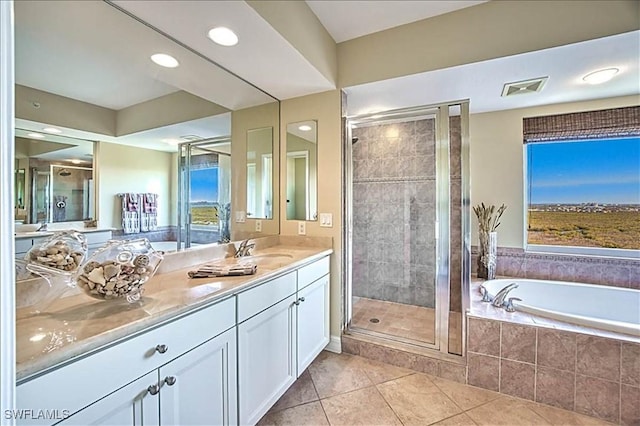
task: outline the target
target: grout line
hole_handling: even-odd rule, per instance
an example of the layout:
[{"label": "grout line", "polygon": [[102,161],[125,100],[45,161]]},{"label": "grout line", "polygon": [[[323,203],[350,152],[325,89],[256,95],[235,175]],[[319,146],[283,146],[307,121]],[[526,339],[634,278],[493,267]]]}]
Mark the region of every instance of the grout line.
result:
[{"label": "grout line", "polygon": [[374,387],[377,392],[385,402],[388,408],[389,408],[396,418],[400,423],[400,424],[404,425],[397,412],[396,414],[396,412],[391,405],[386,399],[382,393],[381,393],[377,387],[377,385],[372,386]]}]

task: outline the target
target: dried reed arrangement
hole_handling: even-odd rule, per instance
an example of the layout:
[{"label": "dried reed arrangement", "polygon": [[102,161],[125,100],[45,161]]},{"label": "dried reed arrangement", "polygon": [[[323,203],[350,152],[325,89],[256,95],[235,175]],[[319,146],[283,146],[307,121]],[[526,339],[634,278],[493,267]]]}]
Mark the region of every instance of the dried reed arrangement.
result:
[{"label": "dried reed arrangement", "polygon": [[[496,231],[497,228],[500,224],[499,220],[506,209],[506,205],[503,203],[496,211],[496,207],[494,205],[486,206],[482,203],[472,208],[478,219],[479,225],[479,231],[488,233]],[[494,213],[496,213],[495,218]]]}]

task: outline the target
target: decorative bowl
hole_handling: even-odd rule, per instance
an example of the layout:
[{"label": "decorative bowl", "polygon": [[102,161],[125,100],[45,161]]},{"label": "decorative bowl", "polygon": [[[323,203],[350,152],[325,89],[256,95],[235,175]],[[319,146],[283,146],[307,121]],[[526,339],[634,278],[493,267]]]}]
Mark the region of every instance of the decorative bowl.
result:
[{"label": "decorative bowl", "polygon": [[78,285],[88,296],[103,300],[125,300],[132,303],[140,299],[144,291],[143,285],[154,275],[164,256],[155,250],[146,238],[131,240],[110,240],[106,246],[95,252],[77,272],[75,277]]},{"label": "decorative bowl", "polygon": [[82,233],[75,231],[60,231],[44,239],[40,243],[33,246],[26,254],[24,259],[27,263],[27,267],[31,272],[40,273],[43,267],[45,271],[59,273],[74,273],[79,267],[85,259],[87,255],[87,245],[86,238]]}]

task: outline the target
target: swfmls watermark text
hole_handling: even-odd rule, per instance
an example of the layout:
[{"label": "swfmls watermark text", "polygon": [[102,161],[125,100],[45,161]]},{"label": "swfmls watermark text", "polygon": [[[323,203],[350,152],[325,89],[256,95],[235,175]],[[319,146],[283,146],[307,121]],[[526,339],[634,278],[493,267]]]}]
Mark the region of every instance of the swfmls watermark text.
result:
[{"label": "swfmls watermark text", "polygon": [[4,411],[4,419],[9,420],[63,420],[71,416],[70,411],[65,409],[60,410],[60,409],[9,409]]}]

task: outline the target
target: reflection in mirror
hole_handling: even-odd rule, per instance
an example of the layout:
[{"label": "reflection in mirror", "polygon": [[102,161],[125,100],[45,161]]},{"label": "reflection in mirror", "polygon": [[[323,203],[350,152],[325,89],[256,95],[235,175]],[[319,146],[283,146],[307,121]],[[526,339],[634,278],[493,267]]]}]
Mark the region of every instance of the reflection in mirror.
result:
[{"label": "reflection in mirror", "polygon": [[35,133],[22,129],[16,129],[15,145],[16,171],[21,174],[21,182],[16,179],[16,197],[15,212],[16,220],[25,223],[35,223],[77,221],[95,218],[95,202],[93,164],[94,142],[57,135]]},{"label": "reflection in mirror", "polygon": [[[68,155],[55,160],[56,165],[76,167],[95,167],[95,206],[73,216],[92,214],[101,228],[113,229],[114,238],[148,238],[162,250],[173,250],[180,245],[176,242],[179,228],[190,232],[192,227],[178,222],[178,200],[190,198],[185,188],[178,185],[179,165],[178,145],[230,136],[232,113],[273,105],[278,112],[277,100],[216,65],[203,54],[197,53],[169,38],[110,3],[101,1],[69,2],[22,1],[15,4],[15,96],[16,126],[46,136],[42,139],[20,135],[30,143],[48,147],[47,142],[62,135],[95,141],[95,164],[75,164],[69,161],[77,157]],[[53,221],[51,207],[53,186],[59,184],[61,176],[52,177],[50,164],[29,165],[29,155],[16,159],[16,170],[23,169],[25,175],[22,203],[16,198],[16,218],[27,223]],[[124,226],[124,208],[119,194],[155,194],[157,221],[154,229],[133,236]],[[176,57],[180,65],[176,68],[162,68],[150,59],[151,55],[160,52]],[[232,166],[245,172],[244,155],[231,164],[229,155],[219,155],[218,160],[227,170],[226,179],[235,174],[227,172]],[[270,121],[246,125],[252,128],[278,125],[279,118],[277,114],[269,116]],[[201,219],[205,226],[220,228],[219,215]],[[218,195],[228,191],[229,182],[220,178]],[[71,195],[60,194],[67,197],[65,217],[70,220],[69,202]],[[278,233],[278,221],[267,232]],[[122,8],[130,7],[134,2],[123,2]],[[52,153],[64,151],[51,149]]]},{"label": "reflection in mirror", "polygon": [[249,130],[247,134],[247,208],[246,212],[247,218],[264,219],[271,219],[273,216],[273,127],[267,127],[259,129]]},{"label": "reflection in mirror", "polygon": [[287,124],[286,157],[286,214],[287,220],[302,220],[313,221],[317,220],[317,123],[314,119],[302,122]]}]

